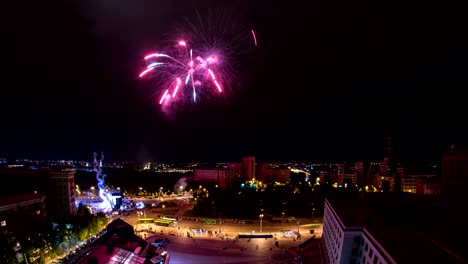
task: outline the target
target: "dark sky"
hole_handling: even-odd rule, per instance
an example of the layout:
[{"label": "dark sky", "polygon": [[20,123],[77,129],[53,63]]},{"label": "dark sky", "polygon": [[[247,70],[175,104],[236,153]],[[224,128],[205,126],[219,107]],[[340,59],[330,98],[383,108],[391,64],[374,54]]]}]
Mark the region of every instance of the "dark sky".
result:
[{"label": "dark sky", "polygon": [[[2,87],[0,97],[1,126],[0,131],[0,156],[11,158],[92,159],[92,152],[103,150],[108,159],[127,159],[173,161],[238,161],[242,155],[254,154],[262,161],[295,161],[381,158],[383,154],[383,137],[391,134],[396,150],[402,159],[438,158],[441,150],[452,143],[466,145],[468,106],[465,91],[467,87],[467,22],[461,7],[447,1],[243,1],[139,0],[27,1],[10,1],[2,6]],[[162,40],[185,16],[192,17],[197,9],[202,14],[208,10],[227,10],[239,26],[252,24],[256,31],[259,45],[245,67],[237,64],[236,70],[243,72],[241,84],[222,96],[208,98],[195,104],[187,102],[178,105],[176,113],[166,114],[148,93],[148,84],[136,78],[143,65],[142,56],[151,48],[162,44]],[[70,2],[80,2],[78,7]]]}]

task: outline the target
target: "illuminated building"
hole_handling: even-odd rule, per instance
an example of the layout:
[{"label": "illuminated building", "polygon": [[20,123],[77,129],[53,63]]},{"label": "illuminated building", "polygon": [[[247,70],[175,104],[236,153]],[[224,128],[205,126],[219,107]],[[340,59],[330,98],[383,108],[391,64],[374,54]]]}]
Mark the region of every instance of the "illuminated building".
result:
[{"label": "illuminated building", "polygon": [[403,192],[416,193],[417,191],[417,184],[418,180],[417,177],[413,177],[409,176],[408,177],[401,179],[401,191]]},{"label": "illuminated building", "polygon": [[438,180],[437,181],[438,175],[418,174],[411,174],[401,179],[401,191],[404,192],[422,194],[426,194],[435,195],[440,194],[440,184]]},{"label": "illuminated building", "polygon": [[251,180],[255,178],[256,177],[255,173],[256,169],[256,160],[254,156],[247,156],[242,158],[242,176],[244,180]]},{"label": "illuminated building", "polygon": [[389,161],[388,158],[384,158],[384,161],[380,162],[379,167],[379,175],[382,176],[387,176],[388,174],[389,167],[388,165]]},{"label": "illuminated building", "polygon": [[211,169],[194,169],[194,180],[199,180],[215,182],[221,188],[231,187],[240,182],[240,172],[237,168],[232,169],[226,168],[227,169],[221,168],[215,168]]},{"label": "illuminated building", "polygon": [[357,184],[360,188],[371,184],[371,181],[369,175],[369,169],[365,162],[361,161],[359,161],[355,163],[355,172]]},{"label": "illuminated building", "polygon": [[394,177],[392,176],[382,176],[378,175],[380,176],[376,176],[374,180],[374,184],[377,189],[383,192],[394,192]]},{"label": "illuminated building", "polygon": [[266,163],[262,163],[257,166],[257,180],[266,183],[272,183],[276,182],[283,183],[289,182],[291,173],[291,170],[287,168],[276,167],[272,167],[268,164]]}]

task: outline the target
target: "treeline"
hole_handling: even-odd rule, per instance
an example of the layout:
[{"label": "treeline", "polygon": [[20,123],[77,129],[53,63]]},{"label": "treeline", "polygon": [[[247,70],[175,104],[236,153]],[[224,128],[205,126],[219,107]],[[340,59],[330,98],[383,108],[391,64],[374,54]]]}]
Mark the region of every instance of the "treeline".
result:
[{"label": "treeline", "polygon": [[47,258],[54,258],[68,252],[68,251],[76,246],[81,242],[85,241],[99,232],[107,226],[108,220],[103,213],[93,214],[85,207],[80,207],[77,215],[66,220],[58,221],[31,222],[25,225],[20,230],[15,230],[15,234],[3,232],[0,238],[0,255],[1,263],[5,263],[12,264],[24,262],[24,258],[28,258],[26,263],[45,263]]}]

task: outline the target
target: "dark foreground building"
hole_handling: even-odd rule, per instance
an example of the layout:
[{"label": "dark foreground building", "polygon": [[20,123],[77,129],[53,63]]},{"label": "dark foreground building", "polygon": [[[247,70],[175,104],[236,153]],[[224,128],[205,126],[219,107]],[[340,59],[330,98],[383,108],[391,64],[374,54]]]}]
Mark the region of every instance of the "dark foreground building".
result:
[{"label": "dark foreground building", "polygon": [[466,263],[467,255],[466,240],[467,230],[462,221],[454,221],[454,218],[462,218],[464,213],[449,210],[444,201],[437,197],[402,193],[394,194],[375,193],[353,197],[340,197],[328,198],[325,203],[325,207],[322,242],[323,254],[328,263],[370,263],[374,264],[395,263],[442,263],[446,264],[457,263]]},{"label": "dark foreground building", "polygon": [[98,246],[94,251],[83,259],[80,263],[87,264],[121,264],[125,263],[140,264],[150,263],[152,262],[145,257],[149,247],[149,243],[140,237],[135,235],[134,232],[133,226],[120,219],[116,219],[108,225],[106,234],[97,241]]}]

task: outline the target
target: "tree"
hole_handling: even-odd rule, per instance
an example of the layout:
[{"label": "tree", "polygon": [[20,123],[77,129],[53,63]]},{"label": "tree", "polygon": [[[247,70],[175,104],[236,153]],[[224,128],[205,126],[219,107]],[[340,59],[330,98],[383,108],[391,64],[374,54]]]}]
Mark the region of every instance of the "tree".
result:
[{"label": "tree", "polygon": [[0,258],[2,261],[2,263],[9,264],[14,264],[18,263],[17,258],[16,260],[15,252],[13,249],[13,245],[9,242],[7,238],[3,236],[1,236],[0,239]]}]

